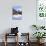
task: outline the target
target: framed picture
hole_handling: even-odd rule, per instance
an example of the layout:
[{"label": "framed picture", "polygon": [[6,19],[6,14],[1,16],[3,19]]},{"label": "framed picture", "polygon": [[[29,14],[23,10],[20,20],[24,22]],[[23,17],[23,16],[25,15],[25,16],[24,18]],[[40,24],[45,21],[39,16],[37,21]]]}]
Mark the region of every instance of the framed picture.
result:
[{"label": "framed picture", "polygon": [[22,18],[22,7],[19,5],[15,6],[17,5],[13,6],[12,11],[12,19],[17,20],[21,20]]},{"label": "framed picture", "polygon": [[40,18],[38,19],[42,18],[46,18],[46,0],[37,0],[37,16]]}]

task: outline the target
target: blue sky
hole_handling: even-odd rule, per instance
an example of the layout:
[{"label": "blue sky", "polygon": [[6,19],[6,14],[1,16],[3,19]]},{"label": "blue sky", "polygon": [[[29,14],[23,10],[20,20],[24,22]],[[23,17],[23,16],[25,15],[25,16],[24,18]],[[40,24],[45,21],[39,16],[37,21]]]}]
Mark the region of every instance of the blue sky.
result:
[{"label": "blue sky", "polygon": [[22,11],[22,7],[20,6],[13,6],[13,9],[17,11],[19,10]]}]

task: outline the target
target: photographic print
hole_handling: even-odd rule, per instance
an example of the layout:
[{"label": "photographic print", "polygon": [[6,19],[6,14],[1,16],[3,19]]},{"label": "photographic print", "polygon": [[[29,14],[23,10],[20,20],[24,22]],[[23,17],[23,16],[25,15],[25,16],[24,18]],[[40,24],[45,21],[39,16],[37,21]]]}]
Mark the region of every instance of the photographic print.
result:
[{"label": "photographic print", "polygon": [[21,20],[22,18],[22,7],[17,5],[18,6],[13,6],[12,11],[12,18],[17,20]]}]

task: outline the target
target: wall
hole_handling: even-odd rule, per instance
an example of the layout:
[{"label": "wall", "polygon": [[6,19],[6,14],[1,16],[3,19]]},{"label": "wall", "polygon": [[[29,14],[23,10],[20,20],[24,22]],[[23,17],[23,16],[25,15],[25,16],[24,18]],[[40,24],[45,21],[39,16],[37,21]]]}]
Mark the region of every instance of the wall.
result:
[{"label": "wall", "polygon": [[[9,29],[9,28],[18,26],[19,28],[19,32],[30,32],[30,36],[32,36],[32,32],[33,32],[31,28],[29,27],[33,24],[36,24],[36,0],[0,0],[0,34],[2,34],[8,31]],[[12,6],[18,4],[22,6],[22,8],[23,14],[22,12],[23,19],[21,20],[12,20]]]}]

